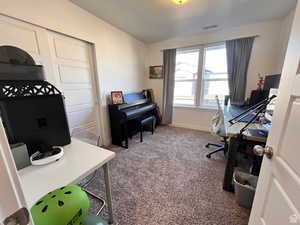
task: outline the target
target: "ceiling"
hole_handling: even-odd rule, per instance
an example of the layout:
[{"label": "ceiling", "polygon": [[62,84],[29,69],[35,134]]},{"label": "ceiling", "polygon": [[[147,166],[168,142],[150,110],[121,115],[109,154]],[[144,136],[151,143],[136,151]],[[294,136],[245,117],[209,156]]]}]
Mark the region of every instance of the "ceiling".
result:
[{"label": "ceiling", "polygon": [[[129,33],[138,39],[147,43],[152,43],[180,36],[191,35],[202,32],[227,28],[245,24],[249,24],[265,20],[279,18],[288,14],[296,5],[296,0],[190,0],[186,5],[175,5],[169,0],[76,0],[70,0],[75,4],[113,25]],[[204,27],[218,24],[218,28],[203,30]]]}]

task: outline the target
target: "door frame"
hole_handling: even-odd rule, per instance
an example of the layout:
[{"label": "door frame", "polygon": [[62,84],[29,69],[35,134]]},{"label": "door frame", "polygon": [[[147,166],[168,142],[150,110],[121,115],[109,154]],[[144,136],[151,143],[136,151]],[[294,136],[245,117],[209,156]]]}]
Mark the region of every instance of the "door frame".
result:
[{"label": "door frame", "polygon": [[[101,124],[104,124],[104,118],[103,116],[105,112],[103,108],[103,103],[100,96],[101,92],[100,82],[98,69],[97,68],[96,59],[95,44],[91,42],[63,33],[59,32],[46,28],[45,27],[46,32],[49,32],[47,39],[49,43],[50,39],[49,38],[52,34],[53,36],[58,35],[60,35],[64,37],[73,39],[79,41],[83,42],[88,45],[88,56],[90,67],[91,76],[92,82],[92,88],[95,95],[96,102],[96,126],[100,136],[99,145],[104,145],[104,136],[105,138],[104,132],[105,134],[104,126],[101,126]],[[60,79],[54,75],[53,75],[55,78],[55,82],[58,82],[57,79]],[[51,66],[54,67],[55,63],[51,62]],[[52,56],[50,56],[51,60],[53,60]]]},{"label": "door frame", "polygon": [[[0,195],[0,210],[1,208],[0,217],[0,223],[1,225],[6,217],[11,215],[20,209],[24,207],[28,209],[29,213],[30,214],[30,208],[29,210],[26,202],[24,192],[23,192],[20,180],[18,173],[12,154],[5,131],[3,125],[1,118],[0,120],[0,170],[1,168],[0,184],[1,190],[6,195]],[[33,225],[34,224],[30,216],[30,220],[29,225]]]},{"label": "door frame", "polygon": [[103,125],[105,119],[104,114],[106,113],[104,107],[105,109],[101,96],[100,74],[97,65],[96,56],[95,43],[93,43],[85,41],[86,42],[90,45],[89,52],[90,61],[91,65],[91,72],[93,73],[93,77],[92,78],[96,96],[97,102],[97,125],[100,138],[99,143],[102,147],[105,143],[104,139],[105,137],[105,130]]}]

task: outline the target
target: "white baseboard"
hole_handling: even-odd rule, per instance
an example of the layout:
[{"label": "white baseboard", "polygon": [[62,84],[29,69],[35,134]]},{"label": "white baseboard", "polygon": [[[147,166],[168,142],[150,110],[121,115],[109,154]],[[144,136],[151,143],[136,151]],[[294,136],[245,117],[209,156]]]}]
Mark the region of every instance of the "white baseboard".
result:
[{"label": "white baseboard", "polygon": [[201,126],[189,124],[181,123],[175,123],[171,124],[171,126],[176,127],[185,128],[189,129],[202,131],[209,132],[210,130],[210,128],[208,127]]}]

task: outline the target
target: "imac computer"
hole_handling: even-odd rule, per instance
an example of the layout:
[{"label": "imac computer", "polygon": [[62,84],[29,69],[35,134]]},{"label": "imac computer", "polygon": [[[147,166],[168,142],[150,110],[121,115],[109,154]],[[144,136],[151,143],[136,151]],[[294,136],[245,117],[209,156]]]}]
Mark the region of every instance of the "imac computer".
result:
[{"label": "imac computer", "polygon": [[0,99],[0,109],[1,115],[8,139],[10,144],[21,143],[25,143],[27,147],[29,155],[33,155],[33,153],[38,152],[42,153],[51,152],[54,146],[63,146],[69,144],[71,141],[70,135],[64,103],[63,96],[59,94],[54,95],[36,96],[16,97]]}]

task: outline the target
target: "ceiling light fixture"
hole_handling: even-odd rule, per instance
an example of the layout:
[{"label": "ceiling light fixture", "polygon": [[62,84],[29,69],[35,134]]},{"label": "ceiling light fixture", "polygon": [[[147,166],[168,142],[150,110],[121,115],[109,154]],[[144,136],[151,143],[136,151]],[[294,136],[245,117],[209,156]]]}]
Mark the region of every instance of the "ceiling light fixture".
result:
[{"label": "ceiling light fixture", "polygon": [[180,5],[184,4],[188,2],[188,0],[172,0],[173,3],[179,5]]}]

